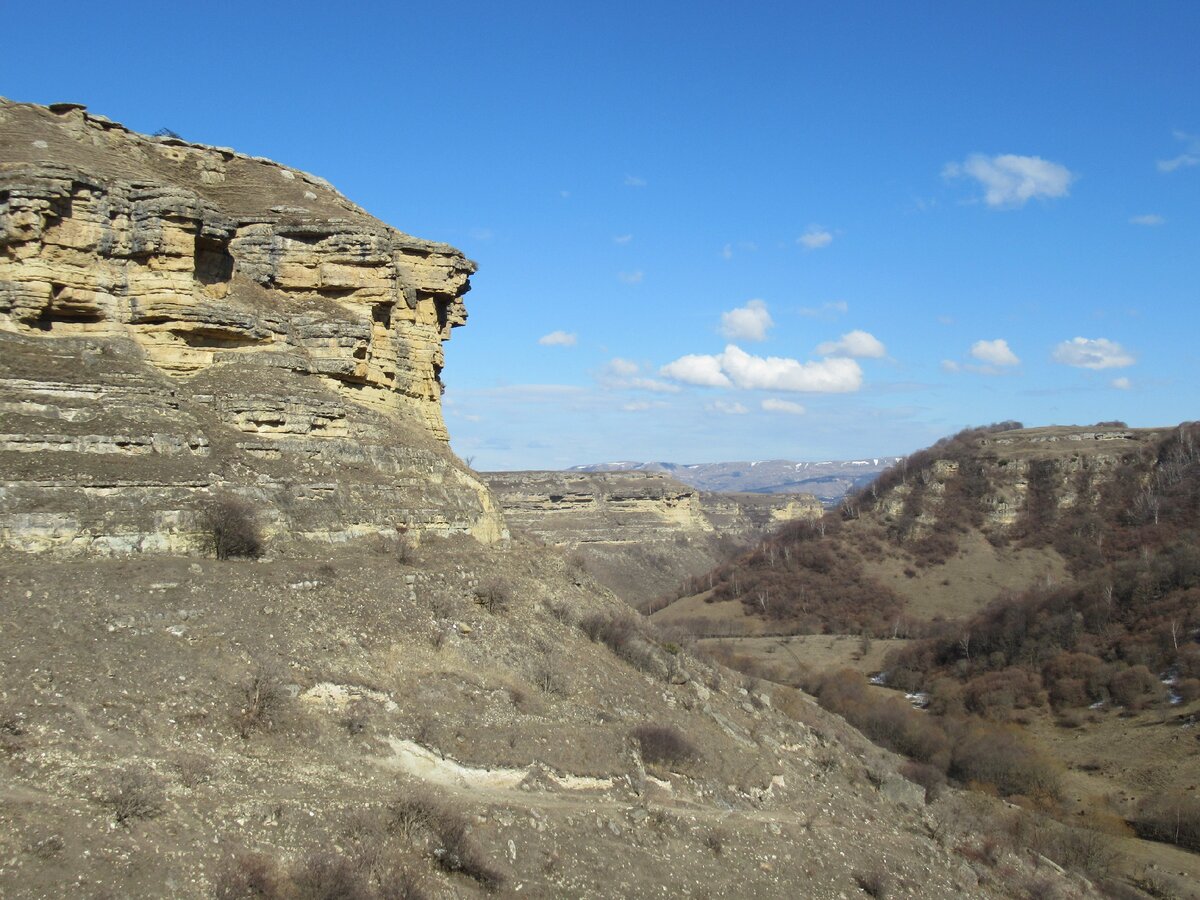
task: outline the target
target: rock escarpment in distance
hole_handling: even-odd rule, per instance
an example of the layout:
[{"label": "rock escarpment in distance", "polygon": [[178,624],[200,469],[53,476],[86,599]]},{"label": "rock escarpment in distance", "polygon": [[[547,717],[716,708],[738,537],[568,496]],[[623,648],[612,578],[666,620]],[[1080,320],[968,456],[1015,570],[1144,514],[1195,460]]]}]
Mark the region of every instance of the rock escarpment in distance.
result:
[{"label": "rock escarpment in distance", "polygon": [[755,540],[782,523],[798,519],[818,519],[822,513],[821,501],[809,494],[703,493],[665,474],[654,472],[517,471],[483,473],[512,527],[545,543],[573,551],[573,558],[612,591],[636,607],[647,610],[664,593],[674,589],[685,579],[709,570],[738,545]]},{"label": "rock escarpment in distance", "polygon": [[475,265],[448,245],[417,239],[382,224],[315,176],[229,150],[140,135],[70,103],[47,108],[0,100],[0,467],[5,471],[0,544],[20,550],[111,553],[191,549],[202,539],[197,511],[217,493],[240,494],[258,508],[272,534],[334,541],[364,533],[468,533],[486,542],[503,538],[506,527],[487,490],[449,450],[440,408],[442,344],[467,317],[463,301]]}]

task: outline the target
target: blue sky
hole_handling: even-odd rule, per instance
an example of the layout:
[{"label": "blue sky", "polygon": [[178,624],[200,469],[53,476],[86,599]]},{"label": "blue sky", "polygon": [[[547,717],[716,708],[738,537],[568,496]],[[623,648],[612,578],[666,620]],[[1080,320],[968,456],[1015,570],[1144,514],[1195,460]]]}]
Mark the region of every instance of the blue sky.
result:
[{"label": "blue sky", "polygon": [[1193,3],[581,3],[6,4],[0,94],[28,102],[74,101],[144,132],[169,127],[188,139],[267,156],[326,177],[354,201],[401,230],[458,246],[481,265],[468,300],[470,321],[447,346],[446,415],[455,448],[481,468],[538,468],[611,460],[821,459],[907,453],[963,426],[1013,417],[1031,425],[1121,419],[1143,427],[1197,418],[1200,255],[1200,5]]}]

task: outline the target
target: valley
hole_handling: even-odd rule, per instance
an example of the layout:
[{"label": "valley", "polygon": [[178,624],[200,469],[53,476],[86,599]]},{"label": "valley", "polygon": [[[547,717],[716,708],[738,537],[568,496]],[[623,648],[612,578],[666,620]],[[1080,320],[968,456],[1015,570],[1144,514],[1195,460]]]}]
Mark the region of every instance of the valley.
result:
[{"label": "valley", "polygon": [[965,431],[903,458],[820,464],[625,465],[558,471],[477,472],[450,451],[442,398],[445,342],[463,324],[475,264],[457,249],[388,227],[316,175],[229,149],[136,132],[74,104],[0,103],[0,887],[3,897],[168,897],[283,900],[482,897],[1130,898],[1198,896],[1196,715],[1200,710],[1199,427],[1193,424],[1139,430],[1116,423],[1026,429],[1014,421]]}]

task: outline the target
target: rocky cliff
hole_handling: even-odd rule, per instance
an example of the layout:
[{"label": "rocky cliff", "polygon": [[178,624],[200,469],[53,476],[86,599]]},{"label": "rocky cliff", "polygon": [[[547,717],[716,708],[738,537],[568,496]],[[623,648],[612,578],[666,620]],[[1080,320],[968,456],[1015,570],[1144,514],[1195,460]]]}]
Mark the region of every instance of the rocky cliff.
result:
[{"label": "rocky cliff", "polygon": [[737,494],[703,493],[663,473],[638,471],[624,472],[537,471],[484,473],[509,524],[542,542],[573,550],[577,561],[587,566],[601,582],[633,605],[646,608],[662,593],[675,587],[684,579],[708,570],[738,544],[752,541],[786,520],[819,518],[823,512],[820,500],[809,494]]},{"label": "rocky cliff", "polygon": [[362,533],[468,533],[488,542],[504,536],[504,523],[487,490],[449,450],[440,407],[443,340],[467,318],[463,300],[474,265],[455,249],[402,234],[373,218],[318,177],[230,150],[138,134],[73,104],[43,107],[0,101],[0,472],[0,545],[26,550],[119,552],[192,548],[201,539],[197,511],[217,493],[238,494],[259,508],[265,526],[276,535],[334,541]]}]

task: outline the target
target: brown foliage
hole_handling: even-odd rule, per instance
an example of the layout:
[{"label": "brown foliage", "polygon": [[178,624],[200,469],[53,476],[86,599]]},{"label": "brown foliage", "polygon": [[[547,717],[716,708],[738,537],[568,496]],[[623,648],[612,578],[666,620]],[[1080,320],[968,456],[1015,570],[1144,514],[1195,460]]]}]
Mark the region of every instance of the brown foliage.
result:
[{"label": "brown foliage", "polygon": [[262,535],[257,523],[254,509],[246,500],[229,495],[216,497],[203,511],[201,519],[202,525],[210,536],[213,550],[219,559],[243,558],[256,558],[261,556],[264,548]]},{"label": "brown foliage", "polygon": [[699,758],[699,752],[683,733],[675,727],[649,724],[641,724],[632,729],[631,736],[638,742],[643,759],[650,763],[664,765],[679,765]]}]

